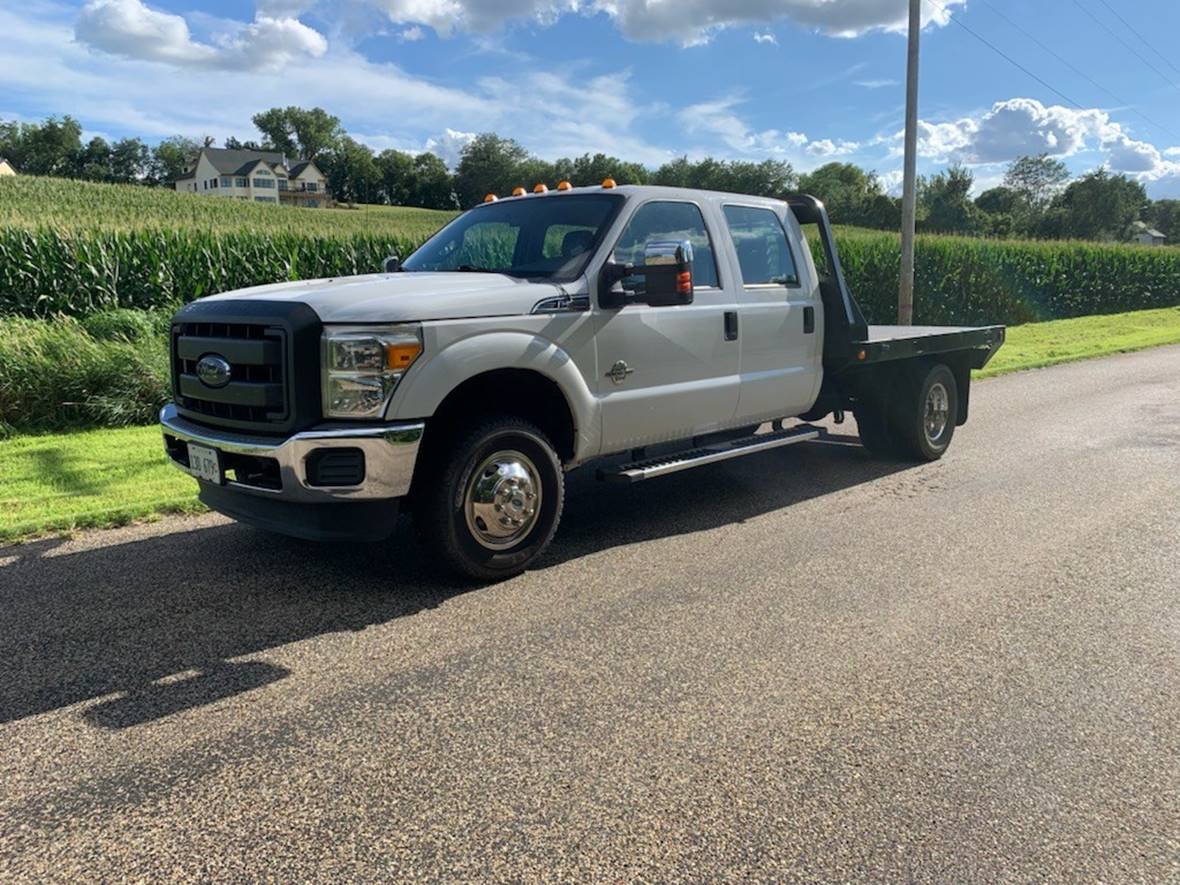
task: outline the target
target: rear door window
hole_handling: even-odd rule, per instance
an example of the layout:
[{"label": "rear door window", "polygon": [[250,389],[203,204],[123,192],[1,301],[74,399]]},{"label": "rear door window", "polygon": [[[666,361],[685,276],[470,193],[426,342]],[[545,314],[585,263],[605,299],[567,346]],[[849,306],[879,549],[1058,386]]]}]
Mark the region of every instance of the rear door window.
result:
[{"label": "rear door window", "polygon": [[741,206],[724,206],[724,213],[738,258],[744,286],[766,285],[795,286],[799,284],[798,274],[783,225],[777,213],[767,208]]}]

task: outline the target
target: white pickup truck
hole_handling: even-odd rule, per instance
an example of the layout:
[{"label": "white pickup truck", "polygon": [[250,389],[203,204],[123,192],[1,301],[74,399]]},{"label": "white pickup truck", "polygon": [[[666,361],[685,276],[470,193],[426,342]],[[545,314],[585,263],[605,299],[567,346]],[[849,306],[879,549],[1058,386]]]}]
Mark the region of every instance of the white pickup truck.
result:
[{"label": "white pickup truck", "polygon": [[[637,482],[822,436],[824,429],[805,423],[853,412],[863,444],[876,455],[922,460],[941,458],[967,414],[971,371],[984,366],[1004,340],[1004,328],[869,327],[846,287],[824,207],[811,196],[779,200],[672,188],[616,186],[609,179],[600,187],[558,189],[488,201],[458,217],[402,262],[391,257],[384,273],[262,286],[200,299],[175,314],[171,339],[174,399],[160,414],[167,454],[198,479],[201,499],[215,510],[266,529],[316,540],[378,540],[392,533],[401,503],[409,507],[426,548],[445,565],[479,581],[519,574],[547,548],[562,516],[565,472],[597,460],[603,481]],[[813,226],[825,257],[818,270],[803,234]]]}]

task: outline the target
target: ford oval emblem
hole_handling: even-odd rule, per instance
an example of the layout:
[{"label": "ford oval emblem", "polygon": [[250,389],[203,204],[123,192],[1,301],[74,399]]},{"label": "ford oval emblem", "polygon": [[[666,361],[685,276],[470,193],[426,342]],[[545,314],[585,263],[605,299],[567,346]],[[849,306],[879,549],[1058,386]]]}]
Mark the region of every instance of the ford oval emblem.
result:
[{"label": "ford oval emblem", "polygon": [[198,362],[196,368],[197,377],[206,386],[212,388],[220,388],[226,386],[231,379],[232,367],[228,361],[218,354],[210,354],[202,357]]}]

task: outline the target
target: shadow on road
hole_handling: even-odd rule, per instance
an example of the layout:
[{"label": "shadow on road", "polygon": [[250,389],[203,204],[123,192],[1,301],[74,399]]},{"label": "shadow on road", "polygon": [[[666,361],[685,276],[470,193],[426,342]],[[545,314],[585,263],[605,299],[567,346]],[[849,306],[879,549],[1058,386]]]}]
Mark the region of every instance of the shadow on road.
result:
[{"label": "shadow on road", "polygon": [[[121,729],[245,692],[291,675],[280,666],[232,659],[326,633],[357,630],[421,612],[473,588],[448,581],[423,561],[405,520],[391,540],[373,545],[317,545],[270,535],[239,525],[223,525],[73,553],[62,552],[58,540],[0,549],[0,560],[14,558],[0,569],[0,660],[5,668],[0,688],[0,723],[115,694],[84,711],[88,722]],[[631,487],[598,485],[587,470],[570,475],[568,506],[559,534],[538,572],[595,551],[732,524],[903,470],[902,465],[873,461],[860,447],[828,443],[795,446]]]}]

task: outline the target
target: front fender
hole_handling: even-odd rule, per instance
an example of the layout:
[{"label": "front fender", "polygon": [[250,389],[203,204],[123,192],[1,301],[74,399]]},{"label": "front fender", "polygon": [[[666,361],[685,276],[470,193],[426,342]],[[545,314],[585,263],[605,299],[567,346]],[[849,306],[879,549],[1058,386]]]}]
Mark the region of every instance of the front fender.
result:
[{"label": "front fender", "polygon": [[506,369],[533,371],[554,382],[562,392],[573,416],[575,425],[575,461],[581,462],[597,454],[601,443],[601,424],[598,401],[588,386],[582,371],[568,352],[549,339],[534,332],[522,331],[499,331],[474,334],[450,341],[444,331],[428,328],[424,332],[424,362],[420,359],[403,380],[393,398],[388,414],[390,421],[413,415],[416,419],[431,418],[446,397],[462,383],[484,373]]}]

